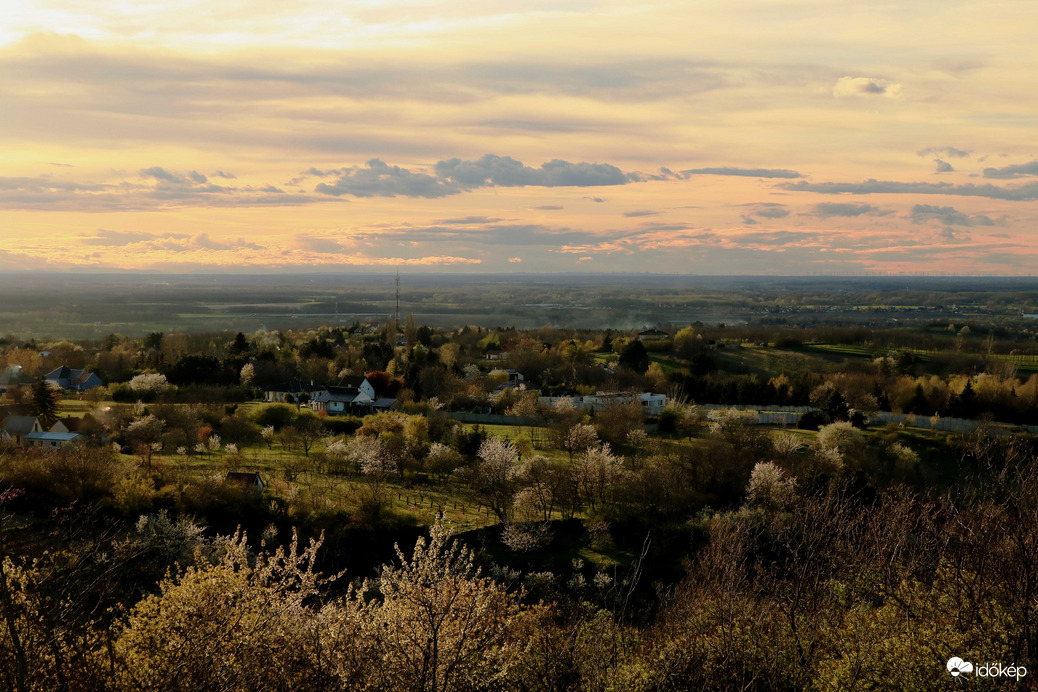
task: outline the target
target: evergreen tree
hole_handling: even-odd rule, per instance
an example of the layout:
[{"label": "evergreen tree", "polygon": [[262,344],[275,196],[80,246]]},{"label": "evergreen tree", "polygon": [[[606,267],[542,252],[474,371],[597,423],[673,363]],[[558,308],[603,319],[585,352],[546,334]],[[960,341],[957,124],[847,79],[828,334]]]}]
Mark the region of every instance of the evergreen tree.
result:
[{"label": "evergreen tree", "polygon": [[245,336],[242,332],[238,332],[229,348],[229,353],[232,355],[240,355],[247,352],[249,349],[249,344]]},{"label": "evergreen tree", "polygon": [[57,404],[55,400],[54,395],[45,379],[40,378],[33,386],[32,393],[32,412],[38,418],[45,429],[49,429],[57,419]]},{"label": "evergreen tree", "polygon": [[619,355],[619,364],[632,370],[642,375],[648,368],[650,361],[648,354],[643,343],[636,339],[624,346]]}]

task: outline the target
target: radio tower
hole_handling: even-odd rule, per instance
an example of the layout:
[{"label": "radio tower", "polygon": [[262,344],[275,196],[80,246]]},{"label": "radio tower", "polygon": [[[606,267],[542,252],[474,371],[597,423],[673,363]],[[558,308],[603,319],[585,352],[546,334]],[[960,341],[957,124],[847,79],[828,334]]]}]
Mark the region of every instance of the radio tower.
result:
[{"label": "radio tower", "polygon": [[400,318],[400,279],[399,268],[397,268],[396,272],[395,287],[396,285],[395,304],[395,320],[399,330]]}]

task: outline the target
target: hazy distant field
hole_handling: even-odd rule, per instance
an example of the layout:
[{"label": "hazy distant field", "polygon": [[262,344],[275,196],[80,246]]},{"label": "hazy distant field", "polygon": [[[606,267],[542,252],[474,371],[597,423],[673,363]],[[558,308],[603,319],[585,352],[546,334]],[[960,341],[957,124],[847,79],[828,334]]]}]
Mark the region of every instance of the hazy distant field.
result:
[{"label": "hazy distant field", "polygon": [[[844,324],[895,325],[914,321],[990,315],[1020,316],[1038,309],[1038,279],[706,277],[646,275],[406,275],[401,276],[401,315],[414,314],[418,322],[434,326],[513,326],[524,329],[545,326],[628,329],[653,325],[718,324]],[[305,328],[334,323],[383,322],[394,313],[395,291],[393,274],[245,275],[80,275],[32,273],[0,275],[0,334],[24,338],[99,337],[115,332],[131,336],[174,329],[205,331]]]}]

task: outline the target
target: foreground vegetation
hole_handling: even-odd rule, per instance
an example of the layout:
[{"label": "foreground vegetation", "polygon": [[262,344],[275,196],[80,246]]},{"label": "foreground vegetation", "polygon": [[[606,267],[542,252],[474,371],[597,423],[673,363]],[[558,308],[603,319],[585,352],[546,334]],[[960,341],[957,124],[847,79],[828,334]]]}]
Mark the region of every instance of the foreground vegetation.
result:
[{"label": "foreground vegetation", "polygon": [[[959,442],[962,463],[973,470],[957,490],[925,501],[899,484],[879,490],[836,476],[804,483],[773,462],[753,465],[741,505],[722,512],[702,511],[676,524],[659,522],[630,561],[612,570],[589,570],[579,562],[558,571],[516,569],[496,562],[489,549],[467,550],[486,541],[478,531],[451,541],[449,526],[436,522],[427,537],[408,544],[372,578],[321,569],[322,544],[269,525],[259,536],[209,534],[191,518],[162,511],[123,521],[97,504],[56,507],[33,558],[18,558],[20,529],[43,518],[28,516],[22,490],[5,490],[2,510],[8,515],[0,582],[0,678],[9,689],[734,689],[931,689],[946,680],[944,662],[953,655],[1032,666],[1038,639],[1033,610],[1038,577],[1038,499],[1033,450],[1021,442],[971,438]],[[119,464],[110,451],[69,450],[43,457],[8,451],[3,458],[5,476],[28,486],[13,470],[34,464],[60,491],[91,499]],[[657,543],[673,545],[675,531],[686,541],[684,575],[671,584],[643,584],[659,571]],[[608,523],[609,509],[587,528],[595,541],[608,542],[622,522]],[[602,498],[610,507],[628,490],[619,485],[607,488]]]},{"label": "foreground vegetation", "polygon": [[[1033,667],[1038,641],[1033,611],[1038,602],[1038,493],[1034,438],[1017,426],[1038,424],[1038,377],[1027,370],[1037,350],[1030,327],[977,320],[961,323],[925,321],[909,327],[684,324],[660,340],[643,342],[632,332],[561,329],[435,329],[415,322],[231,333],[154,332],[138,339],[115,334],[98,341],[27,341],[13,337],[0,341],[0,372],[13,366],[31,382],[8,387],[0,404],[6,415],[36,415],[47,427],[60,418],[81,432],[76,444],[47,452],[0,443],[0,689],[667,690],[931,689],[950,682],[949,657]],[[310,409],[307,394],[282,404],[261,402],[263,392],[288,379],[333,385],[363,375],[394,409],[337,416]],[[53,392],[39,376],[61,364],[96,372],[108,385],[79,394]],[[574,402],[597,391],[667,392],[669,404],[656,416],[621,398],[590,412]],[[761,425],[756,413],[701,404],[797,410],[786,426]],[[878,424],[880,413],[908,415],[903,424]],[[939,422],[963,418],[962,431],[949,432]]]}]

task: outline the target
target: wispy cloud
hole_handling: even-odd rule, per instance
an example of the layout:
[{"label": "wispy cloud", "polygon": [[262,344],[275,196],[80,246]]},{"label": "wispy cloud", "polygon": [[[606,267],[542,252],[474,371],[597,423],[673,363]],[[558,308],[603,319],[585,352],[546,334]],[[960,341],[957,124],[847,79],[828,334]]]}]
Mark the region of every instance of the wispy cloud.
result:
[{"label": "wispy cloud", "polygon": [[828,203],[821,203],[814,206],[814,215],[820,218],[841,217],[856,217],[864,215],[884,215],[892,212],[882,210],[872,205],[868,204]]},{"label": "wispy cloud", "polygon": [[828,182],[813,183],[806,181],[778,184],[780,188],[793,191],[812,192],[822,194],[851,194],[855,195],[878,194],[902,194],[947,195],[988,198],[1013,201],[1029,201],[1038,199],[1038,183],[1031,183],[1013,188],[1001,187],[989,184],[980,185],[968,184],[882,181],[871,179],[858,183]]},{"label": "wispy cloud", "polygon": [[931,221],[936,221],[947,226],[991,226],[996,225],[996,221],[985,215],[970,215],[949,206],[941,206],[917,204],[912,207],[910,215],[911,221],[916,224],[925,223]]},{"label": "wispy cloud", "polygon": [[710,175],[733,176],[764,178],[800,178],[804,176],[795,170],[783,169],[746,168],[728,167],[718,167],[716,168],[705,168],[693,169],[681,171],[681,174],[686,177],[694,175]]},{"label": "wispy cloud", "polygon": [[927,157],[934,156],[948,158],[965,158],[970,156],[970,152],[968,151],[948,146],[942,147],[928,147],[918,151],[917,155],[921,157]]}]

